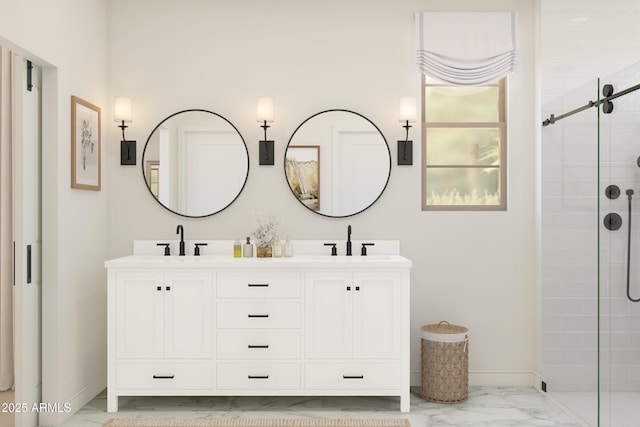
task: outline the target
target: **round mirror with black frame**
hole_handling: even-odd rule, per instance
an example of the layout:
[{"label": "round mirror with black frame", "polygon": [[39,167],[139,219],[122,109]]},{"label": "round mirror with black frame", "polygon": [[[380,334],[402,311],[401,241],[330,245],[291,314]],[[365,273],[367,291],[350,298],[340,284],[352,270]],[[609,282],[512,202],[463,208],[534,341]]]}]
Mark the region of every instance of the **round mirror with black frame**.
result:
[{"label": "round mirror with black frame", "polygon": [[370,120],[362,115],[353,111],[341,109],[330,109],[314,114],[302,122],[291,135],[285,152],[284,171],[287,182],[293,194],[302,205],[317,214],[329,217],[349,217],[362,212],[375,203],[383,193],[389,181],[391,169],[391,156],[388,144],[380,129]]},{"label": "round mirror with black frame", "polygon": [[142,172],[148,189],[156,201],[165,208],[174,213],[186,217],[206,217],[220,212],[233,203],[244,189],[249,174],[249,158],[247,146],[240,132],[229,120],[218,114],[207,110],[197,109],[190,109],[177,112],[162,120],[151,132],[146,142],[142,157]]}]

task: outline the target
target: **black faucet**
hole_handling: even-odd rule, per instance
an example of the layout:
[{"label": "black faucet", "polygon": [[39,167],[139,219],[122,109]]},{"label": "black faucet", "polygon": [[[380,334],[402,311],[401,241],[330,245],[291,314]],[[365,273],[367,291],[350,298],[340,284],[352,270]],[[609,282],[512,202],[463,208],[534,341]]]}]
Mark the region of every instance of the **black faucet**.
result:
[{"label": "black faucet", "polygon": [[182,225],[178,225],[177,228],[176,234],[180,234],[180,238],[179,255],[181,256],[185,256],[185,249],[184,234],[184,230]]},{"label": "black faucet", "polygon": [[348,236],[346,244],[346,256],[352,256],[352,247],[351,236],[352,230],[351,225],[348,225]]}]

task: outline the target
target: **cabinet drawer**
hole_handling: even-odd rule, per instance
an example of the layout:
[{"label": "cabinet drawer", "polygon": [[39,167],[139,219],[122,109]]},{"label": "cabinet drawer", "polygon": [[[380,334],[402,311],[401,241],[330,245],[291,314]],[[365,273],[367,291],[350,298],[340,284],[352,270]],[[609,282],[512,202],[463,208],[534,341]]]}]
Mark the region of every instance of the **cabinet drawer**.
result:
[{"label": "cabinet drawer", "polygon": [[267,301],[254,301],[252,302],[221,302],[217,304],[217,324],[218,328],[245,328],[249,329],[278,328],[300,328],[300,303],[297,301],[293,302]]},{"label": "cabinet drawer", "polygon": [[258,334],[252,333],[242,334],[220,333],[217,337],[217,357],[220,359],[295,359],[300,358],[300,346],[301,339],[299,334]]},{"label": "cabinet drawer", "polygon": [[299,389],[301,384],[301,371],[299,363],[290,363],[249,362],[245,363],[218,363],[217,368],[217,389],[246,389],[253,390],[276,389]]},{"label": "cabinet drawer", "polygon": [[349,363],[338,363],[334,364],[324,363],[309,363],[305,364],[305,384],[307,389],[338,389],[347,390],[370,389],[396,389],[400,388],[401,382],[401,374],[400,363],[365,363],[351,362]]},{"label": "cabinet drawer", "polygon": [[120,389],[178,390],[181,389],[208,389],[212,388],[213,380],[212,373],[213,371],[211,362],[202,363],[190,361],[177,363],[169,362],[121,363],[117,363],[116,370],[116,386]]},{"label": "cabinet drawer", "polygon": [[222,298],[294,298],[300,297],[301,291],[301,278],[299,273],[277,272],[222,272],[217,274],[217,297]]}]

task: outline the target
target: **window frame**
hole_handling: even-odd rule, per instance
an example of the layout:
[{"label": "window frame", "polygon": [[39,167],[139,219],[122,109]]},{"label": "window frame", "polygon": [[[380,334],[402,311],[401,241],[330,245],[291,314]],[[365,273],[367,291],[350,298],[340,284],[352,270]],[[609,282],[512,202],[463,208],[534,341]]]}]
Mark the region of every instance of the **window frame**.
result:
[{"label": "window frame", "polygon": [[[498,86],[498,122],[426,122],[426,114],[427,88],[436,86],[455,87],[455,85],[443,83],[428,83],[426,75],[422,73],[422,91],[422,108],[421,127],[422,131],[421,182],[421,211],[507,211],[507,201],[508,197],[507,186],[507,127],[508,120],[507,113],[507,76],[496,82],[477,86]],[[427,132],[428,128],[498,128],[500,137],[499,166],[478,165],[436,165],[428,166],[427,161]],[[427,169],[432,168],[476,168],[485,169],[489,167],[499,169],[498,183],[499,187],[500,201],[499,205],[427,205]]]}]

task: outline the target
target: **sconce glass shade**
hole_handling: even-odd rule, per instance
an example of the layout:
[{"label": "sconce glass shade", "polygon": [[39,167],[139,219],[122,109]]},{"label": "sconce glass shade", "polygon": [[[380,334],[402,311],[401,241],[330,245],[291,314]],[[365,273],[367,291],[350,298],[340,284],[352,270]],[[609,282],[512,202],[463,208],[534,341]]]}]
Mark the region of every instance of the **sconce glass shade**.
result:
[{"label": "sconce glass shade", "polygon": [[400,99],[399,122],[416,122],[416,99],[413,97],[404,97]]},{"label": "sconce glass shade", "polygon": [[132,109],[131,98],[119,96],[115,97],[114,106],[114,121],[119,122],[132,122]]},{"label": "sconce glass shade", "polygon": [[259,97],[257,101],[257,122],[265,122],[265,121],[269,123],[274,121],[273,98],[269,97]]}]

